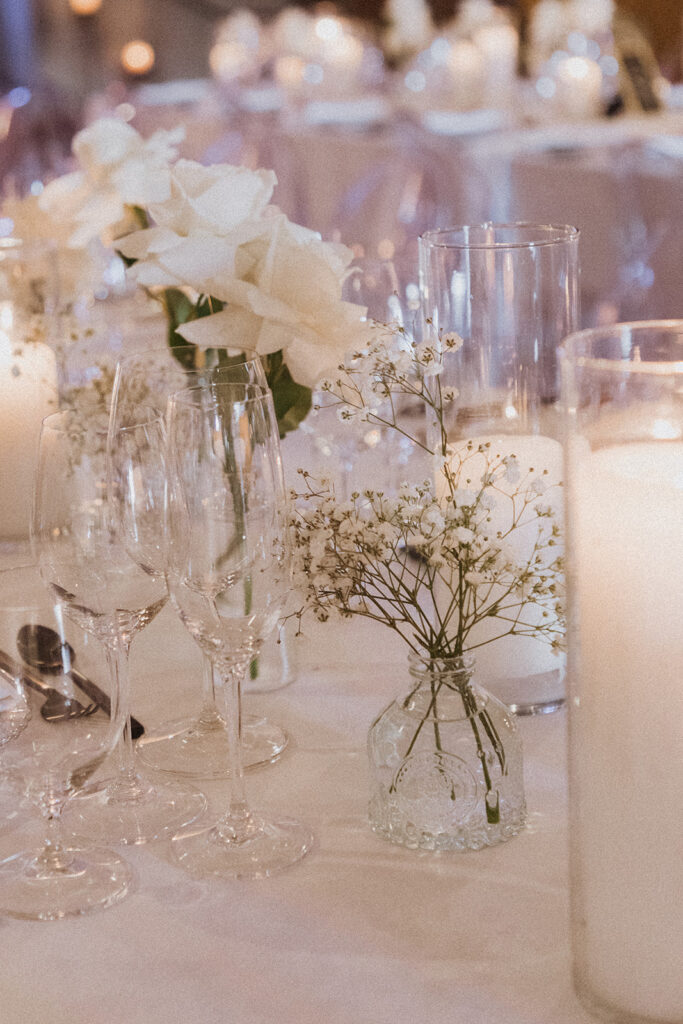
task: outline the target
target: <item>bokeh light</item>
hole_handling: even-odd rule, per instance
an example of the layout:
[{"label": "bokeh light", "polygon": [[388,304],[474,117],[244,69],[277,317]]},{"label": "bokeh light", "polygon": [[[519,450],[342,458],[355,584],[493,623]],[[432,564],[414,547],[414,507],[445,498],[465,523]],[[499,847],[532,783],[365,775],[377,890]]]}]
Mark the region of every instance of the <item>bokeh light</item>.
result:
[{"label": "bokeh light", "polygon": [[153,47],[144,40],[134,40],[127,43],[121,50],[120,58],[122,66],[127,73],[137,76],[147,74],[153,67],[155,60],[155,55]]},{"label": "bokeh light", "polygon": [[80,16],[90,16],[98,12],[102,4],[102,0],[69,0],[69,5],[72,12]]}]

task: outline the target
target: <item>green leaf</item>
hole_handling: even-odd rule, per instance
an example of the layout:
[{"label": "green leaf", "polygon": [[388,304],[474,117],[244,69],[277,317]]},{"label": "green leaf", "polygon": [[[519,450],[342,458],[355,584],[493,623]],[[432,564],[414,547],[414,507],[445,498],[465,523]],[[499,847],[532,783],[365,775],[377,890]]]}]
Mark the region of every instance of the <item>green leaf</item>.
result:
[{"label": "green leaf", "polygon": [[[273,393],[274,404],[281,438],[297,427],[310,411],[312,399],[311,389],[294,381],[284,359],[283,350],[262,357],[268,383]],[[224,302],[202,294],[195,303],[180,289],[168,288],[163,291],[163,300],[168,322],[168,342],[172,352],[181,364],[189,368],[197,365],[196,353],[197,349],[178,333],[177,329],[180,325],[221,311],[224,307]],[[207,365],[227,365],[241,361],[242,356],[232,356],[222,349],[210,349],[203,355]]]},{"label": "green leaf", "polygon": [[268,383],[273,393],[273,399],[281,437],[285,436],[288,432],[295,429],[303,420],[311,409],[312,395],[311,389],[294,381],[289,370],[286,365],[282,350],[263,358]]},{"label": "green leaf", "polygon": [[224,302],[211,297],[212,296],[201,295],[195,305],[195,315],[192,319],[197,319],[202,317],[211,315],[221,311],[224,307]]},{"label": "green leaf", "polygon": [[191,300],[182,290],[174,288],[166,288],[162,294],[162,299],[166,313],[168,325],[168,341],[171,348],[178,346],[184,346],[189,343],[177,333],[177,327],[195,318],[195,305]]}]

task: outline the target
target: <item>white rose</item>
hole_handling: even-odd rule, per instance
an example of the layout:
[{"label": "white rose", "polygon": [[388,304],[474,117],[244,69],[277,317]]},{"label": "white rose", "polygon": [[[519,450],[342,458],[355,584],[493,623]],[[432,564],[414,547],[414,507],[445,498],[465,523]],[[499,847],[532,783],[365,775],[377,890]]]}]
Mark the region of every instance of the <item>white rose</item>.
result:
[{"label": "white rose", "polygon": [[197,232],[225,237],[247,222],[259,220],[270,202],[277,180],[275,172],[221,164],[206,167],[193,161],[180,159],[173,167],[170,180],[171,188],[169,197],[160,203],[150,204],[150,214],[156,224],[167,228],[181,236],[188,236]]},{"label": "white rose", "polygon": [[239,271],[236,265],[237,249],[269,232],[268,221],[260,219],[266,210],[276,182],[275,173],[225,165],[206,167],[192,161],[180,160],[173,169],[171,177],[171,194],[165,202],[151,205],[149,210],[156,226],[133,233],[118,241],[117,246],[124,256],[137,261],[130,274],[144,287],[187,286],[200,293],[227,301],[234,279],[252,268],[254,260],[246,252],[241,256]]},{"label": "white rose", "polygon": [[112,238],[133,227],[127,207],[144,207],[153,202],[164,201],[170,194],[170,161],[175,157],[177,144],[183,139],[184,129],[155,132],[147,141],[127,123],[115,118],[101,118],[76,135],[72,147],[80,169],[56,179],[46,186],[40,198],[40,207],[59,221],[70,225],[69,245],[73,247],[84,247],[94,238]]},{"label": "white rose", "polygon": [[295,380],[313,388],[319,379],[335,370],[348,350],[361,341],[369,327],[363,319],[364,308],[341,300],[342,279],[353,254],[345,247],[322,241],[318,235],[291,223],[282,213],[262,221],[267,231],[243,246],[236,255],[237,271],[243,270],[246,277],[215,282],[211,294],[227,303],[221,313],[185,324],[180,330],[184,337],[202,347],[224,346],[239,347],[265,355],[282,349],[286,350],[286,362]]}]

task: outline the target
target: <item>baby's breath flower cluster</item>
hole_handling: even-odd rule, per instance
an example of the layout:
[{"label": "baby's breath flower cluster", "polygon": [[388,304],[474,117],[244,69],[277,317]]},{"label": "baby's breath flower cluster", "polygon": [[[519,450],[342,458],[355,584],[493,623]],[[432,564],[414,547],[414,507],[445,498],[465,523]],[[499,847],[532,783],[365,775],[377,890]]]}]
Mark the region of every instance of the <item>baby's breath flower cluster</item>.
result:
[{"label": "baby's breath flower cluster", "polygon": [[[365,616],[398,631],[411,649],[437,657],[453,657],[477,648],[471,630],[486,619],[500,626],[481,643],[511,635],[540,637],[558,649],[563,631],[562,564],[557,552],[559,529],[552,506],[541,501],[548,474],[520,464],[515,455],[500,455],[490,443],[463,442],[459,448],[447,443],[443,409],[456,395],[439,384],[444,353],[458,348],[462,341],[453,334],[415,345],[400,328],[377,329],[367,349],[352,353],[335,380],[324,381],[323,389],[338,402],[341,420],[361,419],[405,434],[433,457],[434,478],[418,484],[403,484],[395,495],[373,490],[354,493],[349,501],[337,501],[331,481],[315,480],[302,469],[303,490],[294,494],[292,525],[295,542],[295,584],[305,597],[297,618],[310,609],[321,621],[333,614]],[[420,400],[431,412],[438,429],[434,446],[407,431],[400,413],[400,396]]]}]

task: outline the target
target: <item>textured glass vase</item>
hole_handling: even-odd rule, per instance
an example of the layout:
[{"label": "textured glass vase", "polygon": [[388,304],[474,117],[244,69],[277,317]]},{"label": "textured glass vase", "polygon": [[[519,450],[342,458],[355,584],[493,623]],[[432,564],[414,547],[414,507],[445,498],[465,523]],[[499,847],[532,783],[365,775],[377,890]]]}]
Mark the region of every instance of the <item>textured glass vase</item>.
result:
[{"label": "textured glass vase", "polygon": [[434,659],[409,654],[409,683],[407,695],[392,702],[371,726],[368,741],[372,791],[369,809],[371,829],[390,841],[413,848],[460,851],[495,845],[519,833],[525,825],[526,811],[523,783],[521,742],[513,716],[506,705],[478,686],[474,679],[474,660],[468,657]]}]

